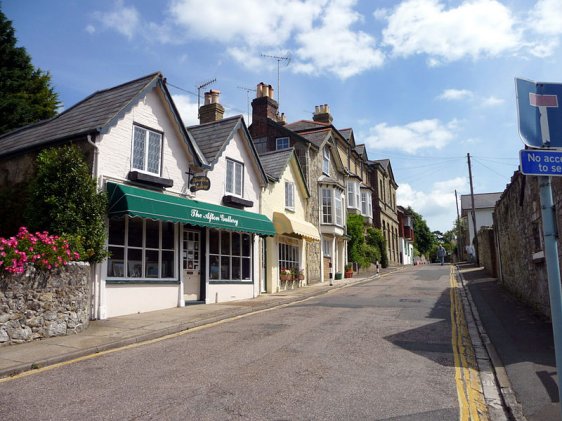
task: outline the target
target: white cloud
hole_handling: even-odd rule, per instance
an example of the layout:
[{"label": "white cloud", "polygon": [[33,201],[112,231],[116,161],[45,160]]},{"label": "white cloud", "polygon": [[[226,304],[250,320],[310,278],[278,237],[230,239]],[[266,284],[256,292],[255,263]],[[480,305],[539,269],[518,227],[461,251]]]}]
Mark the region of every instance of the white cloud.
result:
[{"label": "white cloud", "polygon": [[534,8],[531,12],[528,24],[529,29],[540,34],[551,35],[562,35],[562,5],[560,0],[538,0]]},{"label": "white cloud", "polygon": [[471,98],[473,97],[473,93],[471,91],[464,89],[445,89],[442,94],[438,96],[438,99],[451,101],[464,99]]},{"label": "white cloud", "polygon": [[188,126],[195,125],[199,124],[198,115],[198,111],[197,102],[189,96],[179,94],[181,95],[172,95],[173,100],[183,121],[184,125]]},{"label": "white cloud", "polygon": [[385,123],[381,123],[371,128],[365,138],[365,142],[368,147],[374,149],[389,149],[400,150],[410,154],[414,154],[420,149],[442,149],[454,138],[458,122],[454,120],[445,125],[436,119],[427,119],[409,123],[403,126],[390,126]]},{"label": "white cloud", "polygon": [[401,3],[388,17],[388,25],[383,31],[383,44],[392,48],[394,55],[405,57],[417,54],[426,54],[430,56],[429,65],[435,65],[468,57],[475,59],[485,56],[496,56],[503,53],[518,50],[521,39],[519,34],[515,29],[515,20],[508,8],[496,0],[483,0],[465,1],[455,8],[446,9],[445,5],[439,0],[408,0]]},{"label": "white cloud", "polygon": [[90,34],[94,34],[96,32],[96,28],[92,24],[88,24],[85,29],[85,31],[89,33]]},{"label": "white cloud", "polygon": [[466,178],[461,177],[457,177],[452,179],[442,181],[438,181],[432,184],[430,191],[417,191],[409,184],[405,183],[401,183],[397,191],[397,203],[405,207],[410,206],[425,219],[431,231],[438,230],[444,232],[452,229],[456,218],[455,191],[466,191],[468,187],[468,182]]},{"label": "white cloud", "polygon": [[493,107],[497,106],[502,105],[506,102],[504,101],[506,100],[492,96],[486,98],[484,98],[482,102],[482,105],[486,107]]},{"label": "white cloud", "polygon": [[115,30],[130,39],[132,39],[136,33],[139,27],[141,21],[139,12],[137,10],[134,6],[125,6],[122,0],[115,2],[113,10],[106,12],[96,12],[94,16],[104,27]]}]

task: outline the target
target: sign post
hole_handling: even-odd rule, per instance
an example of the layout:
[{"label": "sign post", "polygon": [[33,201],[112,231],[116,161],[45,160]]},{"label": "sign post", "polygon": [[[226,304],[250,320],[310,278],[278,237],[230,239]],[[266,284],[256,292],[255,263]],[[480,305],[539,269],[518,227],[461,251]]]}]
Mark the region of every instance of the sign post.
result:
[{"label": "sign post", "polygon": [[[521,163],[522,173],[527,174],[523,169],[532,161],[539,166],[539,176],[541,213],[548,281],[556,364],[559,379],[561,379],[562,361],[562,295],[558,249],[558,234],[555,221],[556,215],[552,192],[551,176],[562,176],[562,171],[556,171],[557,167],[561,166],[562,152],[550,148],[562,148],[562,114],[558,104],[558,97],[562,95],[562,84],[555,84],[537,83],[521,79],[516,79],[517,104],[520,136],[525,144],[532,148],[541,148],[542,150],[529,150],[521,151]],[[562,402],[562,385],[558,384],[559,402]],[[539,153],[542,164],[538,164],[539,158]],[[549,165],[544,165],[546,159]]]}]

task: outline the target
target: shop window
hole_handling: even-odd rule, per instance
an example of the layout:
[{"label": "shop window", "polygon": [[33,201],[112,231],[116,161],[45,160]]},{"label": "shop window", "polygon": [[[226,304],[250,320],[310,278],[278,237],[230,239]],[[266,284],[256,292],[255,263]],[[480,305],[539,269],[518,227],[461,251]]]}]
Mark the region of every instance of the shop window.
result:
[{"label": "shop window", "polygon": [[279,243],[279,265],[280,269],[290,269],[300,270],[300,250],[298,246],[285,243]]},{"label": "shop window", "polygon": [[107,265],[107,277],[117,279],[121,278],[130,280],[137,279],[149,279],[153,280],[164,279],[176,279],[175,268],[175,258],[176,254],[175,241],[175,225],[170,222],[148,220],[137,218],[122,218],[109,221],[108,249],[110,254]]},{"label": "shop window", "polygon": [[212,281],[249,281],[252,279],[251,268],[251,250],[252,236],[247,234],[211,229],[209,232],[209,279]]}]

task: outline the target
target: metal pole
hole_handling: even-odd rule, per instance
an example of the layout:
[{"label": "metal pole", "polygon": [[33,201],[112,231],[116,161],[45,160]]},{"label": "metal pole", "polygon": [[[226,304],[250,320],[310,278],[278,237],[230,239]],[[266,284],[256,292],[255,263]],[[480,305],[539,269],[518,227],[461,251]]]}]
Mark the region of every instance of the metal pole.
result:
[{"label": "metal pole", "polygon": [[455,200],[456,204],[457,220],[457,248],[459,261],[461,261],[463,256],[462,238],[460,218],[459,212],[458,201],[457,191],[455,188]]},{"label": "metal pole", "polygon": [[[545,258],[547,269],[550,301],[553,333],[555,348],[555,356],[557,368],[557,372],[560,373],[562,366],[562,296],[560,274],[560,270],[556,227],[555,220],[555,209],[553,201],[552,189],[550,176],[539,176],[540,190],[541,214],[543,225],[543,232],[545,247]],[[559,395],[559,402],[562,402],[562,387],[558,387]]]}]

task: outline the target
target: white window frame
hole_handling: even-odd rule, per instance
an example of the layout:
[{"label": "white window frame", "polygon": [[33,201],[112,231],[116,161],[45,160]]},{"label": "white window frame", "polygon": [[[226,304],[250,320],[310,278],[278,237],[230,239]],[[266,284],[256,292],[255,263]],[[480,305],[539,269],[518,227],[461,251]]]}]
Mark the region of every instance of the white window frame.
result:
[{"label": "white window frame", "polygon": [[289,181],[285,181],[285,208],[289,210],[294,211],[295,207],[295,187],[294,183]]},{"label": "white window frame", "polygon": [[332,242],[331,240],[323,239],[322,240],[323,252],[323,256],[326,257],[331,257],[331,251]]},{"label": "white window frame", "polygon": [[[237,232],[231,232],[212,228],[208,230],[208,243],[211,237],[215,236],[217,242],[218,250],[211,250],[211,245],[209,242],[209,247],[207,271],[207,275],[210,283],[222,282],[233,283],[253,283],[253,249],[254,239],[252,234]],[[238,260],[239,266],[239,277],[233,279],[233,260]],[[222,243],[223,235],[228,236],[228,250],[225,251]],[[238,250],[234,250],[233,246],[235,242],[232,240],[235,235],[238,239]],[[223,266],[228,268],[228,277],[222,277]],[[248,248],[247,253],[244,253],[244,243],[245,239],[248,243]],[[218,268],[217,277],[212,273],[213,268]],[[212,264],[213,259],[217,259],[218,266]],[[244,271],[246,266],[247,270],[246,276],[244,276]]]},{"label": "white window frame", "polygon": [[[322,224],[326,224],[330,225],[333,224],[334,218],[334,209],[333,200],[334,189],[328,188],[321,188],[322,194],[322,207],[321,205],[322,213]],[[329,203],[325,203],[326,191],[329,196]],[[329,212],[326,211],[329,210]]]},{"label": "white window frame", "polygon": [[366,191],[362,191],[361,194],[361,212],[363,216],[369,216],[368,212],[367,197],[368,195]]},{"label": "white window frame", "polygon": [[335,213],[335,221],[337,226],[343,226],[343,210],[342,197],[342,193],[338,191],[334,191]]},{"label": "white window frame", "polygon": [[354,208],[355,206],[355,201],[354,186],[354,182],[350,180],[348,180],[347,185],[348,208]]},{"label": "white window frame", "polygon": [[[108,237],[108,251],[123,249],[123,259],[118,259],[110,256],[108,259],[106,275],[106,280],[125,280],[134,282],[140,280],[148,280],[157,282],[163,280],[178,280],[177,265],[178,254],[177,247],[177,225],[170,222],[162,221],[156,221],[158,224],[158,247],[149,247],[147,244],[147,219],[141,219],[142,227],[142,237],[140,245],[129,245],[129,227],[130,217],[125,217],[123,221],[115,221],[115,223],[123,223],[123,244],[111,243]],[[173,225],[173,231],[172,248],[163,248],[163,232],[164,224],[169,224]],[[157,275],[148,274],[149,270],[147,256],[148,252],[158,252]],[[170,267],[172,271],[172,276],[168,277],[162,276],[163,263],[167,260],[163,258],[163,253],[172,254],[172,258]],[[133,262],[129,261],[129,254],[133,251],[141,252],[141,257],[140,261],[136,260],[133,267]],[[111,225],[112,220],[108,221]],[[120,265],[118,269],[116,265]],[[120,273],[115,273],[119,270]]]},{"label": "white window frame", "polygon": [[278,249],[278,263],[281,270],[285,269],[294,270],[301,270],[301,253],[300,248],[298,244],[293,244],[290,240],[285,238],[281,238],[279,242]]},{"label": "white window frame", "polygon": [[[163,133],[135,124],[133,124],[130,165],[132,169],[144,173],[160,176],[161,172],[162,164]],[[149,170],[148,168],[151,140],[156,140],[150,135],[158,137],[158,147],[157,168],[154,170]],[[135,162],[135,146],[137,137],[136,136],[137,131],[144,131],[143,161],[141,165]]]},{"label": "white window frame", "polygon": [[326,145],[323,149],[323,153],[322,170],[324,174],[329,176],[330,174],[330,153],[329,149]]},{"label": "white window frame", "polygon": [[[243,197],[244,191],[243,189],[244,185],[244,164],[240,162],[227,158],[226,161],[225,188],[225,193],[228,194],[239,197]],[[231,185],[229,188],[229,177],[232,177]]]},{"label": "white window frame", "polygon": [[[280,150],[287,149],[290,147],[290,142],[289,137],[279,137],[281,138],[276,138],[276,150]],[[283,145],[287,144],[286,145],[286,146]]]}]

